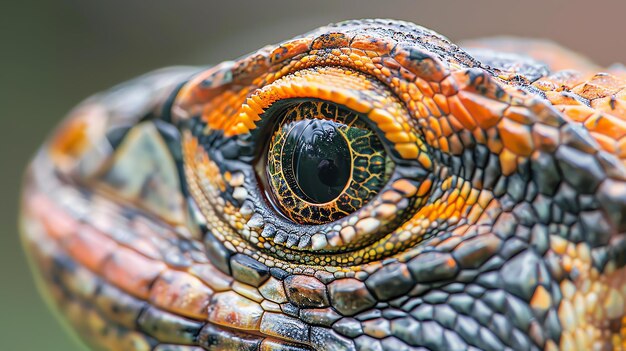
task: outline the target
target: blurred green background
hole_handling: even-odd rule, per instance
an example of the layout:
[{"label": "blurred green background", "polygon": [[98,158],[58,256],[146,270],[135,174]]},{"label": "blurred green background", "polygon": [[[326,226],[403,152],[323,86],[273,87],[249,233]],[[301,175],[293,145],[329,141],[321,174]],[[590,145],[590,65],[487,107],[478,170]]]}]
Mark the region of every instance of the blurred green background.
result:
[{"label": "blurred green background", "polygon": [[70,108],[88,95],[150,70],[164,66],[181,64],[204,65],[234,58],[267,44],[283,40],[326,23],[353,18],[380,17],[408,20],[434,29],[454,40],[497,35],[512,35],[550,38],[585,54],[604,65],[619,61],[626,62],[625,25],[626,2],[545,0],[521,1],[363,1],[277,1],[247,2],[231,0],[217,2],[184,0],[121,1],[60,0],[32,1],[4,1],[0,10],[0,199],[0,273],[0,350],[78,350],[78,346],[64,331],[43,303],[36,292],[19,243],[16,226],[20,178],[27,161],[45,136]]}]

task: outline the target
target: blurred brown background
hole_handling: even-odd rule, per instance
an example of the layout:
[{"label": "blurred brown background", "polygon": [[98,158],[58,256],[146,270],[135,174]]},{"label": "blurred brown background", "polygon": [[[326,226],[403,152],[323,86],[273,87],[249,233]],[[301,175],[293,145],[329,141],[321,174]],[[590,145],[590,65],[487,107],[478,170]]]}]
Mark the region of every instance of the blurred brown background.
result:
[{"label": "blurred brown background", "polygon": [[35,290],[19,243],[16,226],[20,178],[26,163],[44,137],[71,107],[90,94],[155,68],[177,64],[204,65],[234,58],[267,44],[283,40],[326,23],[353,18],[379,17],[405,19],[434,29],[455,41],[479,36],[510,35],[550,38],[585,54],[605,65],[626,59],[626,23],[623,18],[626,2],[537,0],[513,1],[417,1],[359,0],[276,1],[249,2],[226,0],[217,2],[184,0],[110,0],[106,1],[66,0],[28,1],[5,2],[0,10],[0,196],[0,278],[0,350],[76,350],[79,346],[69,338],[42,302]]}]

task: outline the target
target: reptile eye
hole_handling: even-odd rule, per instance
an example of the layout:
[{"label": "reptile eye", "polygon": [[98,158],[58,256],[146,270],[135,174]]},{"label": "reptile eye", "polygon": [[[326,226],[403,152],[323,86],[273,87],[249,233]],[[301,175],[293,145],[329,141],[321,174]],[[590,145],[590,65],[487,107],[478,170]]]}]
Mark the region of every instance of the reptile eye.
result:
[{"label": "reptile eye", "polygon": [[[252,91],[238,92],[237,109],[232,108],[233,102],[225,98],[226,104],[204,102],[201,106],[203,123],[197,125],[193,117],[188,121],[191,128],[184,136],[185,164],[190,192],[202,203],[200,209],[207,217],[224,219],[213,230],[236,247],[250,245],[268,260],[295,262],[318,266],[358,264],[378,259],[412,246],[425,238],[426,226],[412,224],[410,218],[433,212],[425,206],[437,175],[432,158],[407,107],[389,87],[373,76],[344,67],[323,66],[300,69],[266,77],[258,81],[259,87]],[[198,96],[190,92],[183,96]]]},{"label": "reptile eye", "polygon": [[284,215],[297,223],[306,224],[321,224],[337,220],[358,210],[376,195],[389,179],[393,165],[376,133],[367,126],[359,114],[344,107],[324,101],[302,101],[289,104],[285,107],[270,109],[267,113],[274,115],[278,114],[277,123],[268,147],[266,161],[266,170],[270,191],[269,198]]}]

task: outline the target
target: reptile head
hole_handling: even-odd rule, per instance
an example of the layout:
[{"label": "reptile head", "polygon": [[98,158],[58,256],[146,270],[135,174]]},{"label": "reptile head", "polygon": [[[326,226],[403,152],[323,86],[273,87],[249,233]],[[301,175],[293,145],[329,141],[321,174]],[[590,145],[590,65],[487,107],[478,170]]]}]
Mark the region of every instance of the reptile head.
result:
[{"label": "reptile head", "polygon": [[547,59],[480,49],[470,54],[438,34],[410,23],[384,20],[362,20],[332,25],[203,71],[161,71],[89,100],[77,108],[32,163],[24,199],[24,238],[51,297],[91,346],[113,349],[206,350],[446,350],[611,349],[625,343],[626,251],[626,84],[624,71],[592,76],[590,62],[571,60],[574,71],[555,71],[559,57],[568,52],[545,44],[524,43],[531,56],[536,45],[557,55]]}]

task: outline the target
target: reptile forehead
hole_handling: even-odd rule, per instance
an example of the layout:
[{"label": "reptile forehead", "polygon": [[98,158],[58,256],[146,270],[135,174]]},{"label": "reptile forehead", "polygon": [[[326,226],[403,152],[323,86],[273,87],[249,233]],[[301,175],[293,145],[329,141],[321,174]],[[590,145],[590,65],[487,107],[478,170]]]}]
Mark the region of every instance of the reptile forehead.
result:
[{"label": "reptile forehead", "polygon": [[[31,163],[23,198],[22,233],[43,290],[87,343],[96,349],[211,350],[503,350],[607,349],[625,347],[626,281],[623,238],[626,228],[626,72],[617,68],[608,73],[560,48],[536,42],[478,42],[467,52],[435,32],[409,23],[383,20],[362,20],[331,25],[210,69],[178,68],[156,72],[91,98],[75,109]],[[271,197],[273,183],[263,177],[280,180],[281,172],[264,173],[268,145],[285,108],[304,114],[300,106],[318,106],[316,118],[341,121],[338,110],[380,142],[387,159],[382,183],[350,210],[327,221],[312,216],[307,201],[293,205],[281,204],[290,197]],[[561,71],[562,61],[574,66]]]}]

